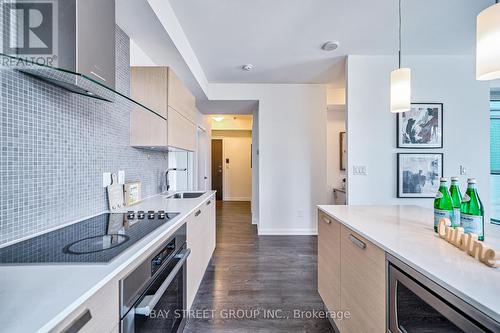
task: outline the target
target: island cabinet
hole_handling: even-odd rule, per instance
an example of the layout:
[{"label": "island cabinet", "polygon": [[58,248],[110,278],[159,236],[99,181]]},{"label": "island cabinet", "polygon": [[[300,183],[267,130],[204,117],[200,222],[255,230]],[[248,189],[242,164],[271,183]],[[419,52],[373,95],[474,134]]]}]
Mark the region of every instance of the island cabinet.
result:
[{"label": "island cabinet", "polygon": [[130,94],[132,98],[156,113],[156,114],[137,106],[132,111],[130,121],[130,145],[136,147],[165,149],[172,147],[194,151],[196,147],[196,131],[195,116],[198,112],[196,108],[196,102],[195,98],[170,67],[132,67],[130,73]]},{"label": "island cabinet", "polygon": [[213,196],[206,201],[188,217],[186,221],[187,245],[191,252],[187,260],[187,308],[190,309],[204,275],[216,246],[215,199]]},{"label": "island cabinet", "polygon": [[342,311],[349,312],[350,317],[342,320],[334,319],[334,323],[341,333],[358,332],[386,332],[386,289],[385,252],[381,249],[344,225],[320,211],[318,215],[318,289],[327,309],[333,312]]}]

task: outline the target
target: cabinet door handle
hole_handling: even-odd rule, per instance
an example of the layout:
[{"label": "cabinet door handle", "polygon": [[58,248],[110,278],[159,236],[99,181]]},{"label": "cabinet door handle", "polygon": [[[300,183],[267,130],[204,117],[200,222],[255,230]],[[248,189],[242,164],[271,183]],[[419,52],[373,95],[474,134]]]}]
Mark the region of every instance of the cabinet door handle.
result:
[{"label": "cabinet door handle", "polygon": [[210,199],[209,201],[206,202],[206,205],[210,205],[211,203]]},{"label": "cabinet door handle", "polygon": [[348,238],[350,239],[352,243],[361,249],[365,249],[366,248],[366,244],[362,241],[353,235],[351,233]]},{"label": "cabinet door handle", "polygon": [[80,331],[92,318],[92,317],[91,313],[89,309],[84,309],[86,310],[82,313],[75,319],[65,328],[61,331],[64,333],[76,333]]},{"label": "cabinet door handle", "polygon": [[199,216],[201,214],[201,210],[199,210],[195,213],[195,217]]},{"label": "cabinet door handle", "polygon": [[324,216],[322,216],[323,223],[324,222],[328,224],[331,224],[331,220]]}]

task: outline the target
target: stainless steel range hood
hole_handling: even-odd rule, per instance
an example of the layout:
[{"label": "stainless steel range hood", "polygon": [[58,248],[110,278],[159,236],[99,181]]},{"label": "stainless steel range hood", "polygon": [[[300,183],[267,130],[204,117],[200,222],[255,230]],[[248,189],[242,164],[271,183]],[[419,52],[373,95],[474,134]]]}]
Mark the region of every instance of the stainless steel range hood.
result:
[{"label": "stainless steel range hood", "polygon": [[55,30],[54,39],[54,62],[49,66],[29,66],[19,67],[18,70],[32,76],[63,88],[72,92],[104,100],[111,101],[108,93],[104,93],[105,87],[115,90],[115,0],[54,0],[53,5],[54,22],[53,26]]}]

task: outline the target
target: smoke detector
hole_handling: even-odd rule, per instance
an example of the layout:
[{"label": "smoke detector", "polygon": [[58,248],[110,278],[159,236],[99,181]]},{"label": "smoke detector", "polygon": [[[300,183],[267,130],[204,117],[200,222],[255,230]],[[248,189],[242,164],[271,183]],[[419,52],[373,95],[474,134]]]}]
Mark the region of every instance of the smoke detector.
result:
[{"label": "smoke detector", "polygon": [[332,51],[338,48],[339,44],[338,42],[326,41],[321,47],[322,50],[327,51]]},{"label": "smoke detector", "polygon": [[251,64],[246,64],[242,66],[242,70],[246,71],[250,71],[252,70],[254,66]]}]

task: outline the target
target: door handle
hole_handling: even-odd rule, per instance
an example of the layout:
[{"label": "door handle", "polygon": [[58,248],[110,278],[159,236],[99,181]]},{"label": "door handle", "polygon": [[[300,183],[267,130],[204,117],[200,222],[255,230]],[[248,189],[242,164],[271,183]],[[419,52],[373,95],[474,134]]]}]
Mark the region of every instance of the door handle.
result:
[{"label": "door handle", "polygon": [[322,216],[323,223],[324,222],[328,224],[331,224],[331,220],[324,216]]},{"label": "door handle", "polygon": [[135,314],[140,315],[148,316],[152,310],[156,305],[167,289],[177,274],[184,264],[190,254],[191,250],[187,249],[178,254],[181,258],[177,264],[174,267],[171,272],[166,279],[162,284],[154,295],[149,295],[145,297],[135,309]]},{"label": "door handle", "polygon": [[195,217],[199,216],[201,214],[201,210],[199,210],[195,213]]}]

